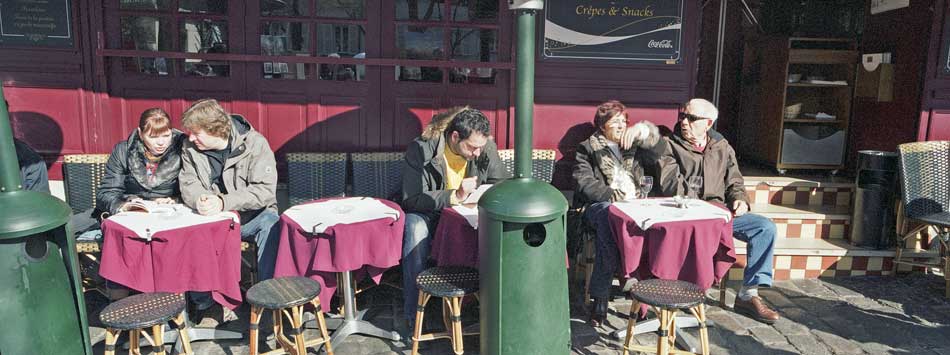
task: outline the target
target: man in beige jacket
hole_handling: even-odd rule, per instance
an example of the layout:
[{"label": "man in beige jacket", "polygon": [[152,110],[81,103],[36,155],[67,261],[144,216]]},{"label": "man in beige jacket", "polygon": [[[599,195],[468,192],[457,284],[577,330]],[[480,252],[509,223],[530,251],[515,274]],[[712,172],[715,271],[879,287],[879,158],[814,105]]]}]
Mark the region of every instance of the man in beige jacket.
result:
[{"label": "man in beige jacket", "polygon": [[[241,225],[241,239],[256,242],[258,248],[258,274],[261,281],[273,277],[279,229],[275,227],[279,217],[277,212],[276,191],[277,176],[275,157],[266,139],[249,124],[242,116],[229,114],[214,99],[203,99],[194,103],[183,113],[182,124],[190,136],[182,151],[182,163],[179,179],[182,202],[204,216],[226,211],[233,211],[239,214]],[[210,299],[204,305],[198,299],[198,309],[210,307]]]}]

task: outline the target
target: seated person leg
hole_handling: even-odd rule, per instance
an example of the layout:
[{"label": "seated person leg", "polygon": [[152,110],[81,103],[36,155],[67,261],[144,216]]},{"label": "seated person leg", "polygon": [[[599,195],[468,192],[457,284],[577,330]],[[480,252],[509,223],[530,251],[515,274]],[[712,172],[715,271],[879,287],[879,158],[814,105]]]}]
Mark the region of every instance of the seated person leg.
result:
[{"label": "seated person leg", "polygon": [[404,232],[402,255],[403,292],[404,296],[404,316],[412,326],[417,308],[418,291],[416,284],[416,278],[427,266],[430,250],[431,237],[435,229],[431,217],[424,214],[412,213],[407,213]]},{"label": "seated person leg", "polygon": [[594,268],[590,282],[590,294],[594,300],[593,309],[591,317],[593,322],[601,322],[606,315],[609,290],[618,261],[618,249],[608,222],[608,210],[611,204],[610,202],[599,202],[589,205],[585,211],[585,219],[596,228],[596,236],[595,240],[596,254]]},{"label": "seated person leg", "polygon": [[774,322],[779,318],[778,314],[766,306],[758,295],[757,287],[771,287],[773,279],[773,255],[776,232],[775,224],[765,216],[748,213],[734,219],[733,225],[734,237],[747,243],[747,264],[744,271],[743,285],[738,294],[735,306],[736,310],[747,314],[760,321],[768,323]]},{"label": "seated person leg", "polygon": [[266,280],[273,277],[279,239],[278,233],[280,232],[277,223],[279,220],[279,215],[271,209],[264,209],[249,221],[246,221],[241,227],[241,236],[242,240],[254,241],[257,245],[258,277],[258,281]]}]

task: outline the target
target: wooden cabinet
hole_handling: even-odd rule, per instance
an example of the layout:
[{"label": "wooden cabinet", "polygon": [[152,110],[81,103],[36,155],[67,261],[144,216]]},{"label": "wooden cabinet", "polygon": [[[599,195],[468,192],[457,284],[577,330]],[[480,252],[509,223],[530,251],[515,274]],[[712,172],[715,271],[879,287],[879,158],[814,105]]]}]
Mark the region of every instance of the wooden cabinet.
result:
[{"label": "wooden cabinet", "polygon": [[847,131],[850,118],[856,66],[858,62],[858,52],[854,50],[854,42],[842,39],[792,38],[785,37],[759,37],[748,42],[744,53],[741,120],[738,149],[741,157],[770,165],[783,173],[788,169],[824,169],[837,170],[843,167],[847,141]]}]

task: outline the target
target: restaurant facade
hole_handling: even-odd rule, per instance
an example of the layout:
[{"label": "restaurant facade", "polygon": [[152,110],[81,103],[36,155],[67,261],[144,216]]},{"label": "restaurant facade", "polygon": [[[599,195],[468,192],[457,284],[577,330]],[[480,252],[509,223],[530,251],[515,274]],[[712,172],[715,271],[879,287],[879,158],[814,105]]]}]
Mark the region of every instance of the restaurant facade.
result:
[{"label": "restaurant facade", "polygon": [[[287,152],[401,151],[420,132],[436,111],[460,104],[481,109],[491,120],[494,137],[502,149],[514,147],[515,42],[514,15],[504,0],[262,0],[258,1],[190,0],[5,0],[0,3],[0,77],[11,110],[14,134],[34,147],[49,161],[51,179],[59,181],[63,154],[106,153],[133,130],[143,109],[159,106],[171,114],[174,126],[180,126],[180,115],[196,98],[217,98],[229,111],[243,115],[268,139],[280,162]],[[755,45],[768,1],[729,2],[721,9],[719,0],[611,1],[550,0],[540,15],[536,70],[534,147],[559,151],[554,185],[570,190],[569,173],[575,145],[590,134],[594,106],[607,99],[617,99],[627,104],[632,120],[647,119],[672,129],[681,103],[694,96],[717,100],[722,111],[719,129],[733,142],[750,133],[740,117],[743,50]],[[894,99],[888,103],[855,100],[845,161],[853,162],[857,149],[894,150],[897,144],[917,140],[950,139],[950,70],[948,58],[947,0],[915,1],[888,11],[866,15],[855,45],[858,51],[891,52],[894,58]],[[721,80],[716,83],[717,34],[723,32]]]}]

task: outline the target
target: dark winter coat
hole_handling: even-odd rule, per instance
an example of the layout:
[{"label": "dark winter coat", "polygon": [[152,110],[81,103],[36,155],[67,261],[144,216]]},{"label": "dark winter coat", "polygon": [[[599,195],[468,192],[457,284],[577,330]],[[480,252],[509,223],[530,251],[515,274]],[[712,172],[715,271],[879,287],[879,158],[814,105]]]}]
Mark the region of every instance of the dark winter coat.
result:
[{"label": "dark winter coat", "polygon": [[172,142],[159,161],[156,173],[156,178],[153,184],[147,184],[146,169],[145,147],[136,130],[129,135],[128,139],[116,144],[106,164],[106,170],[99,187],[96,199],[96,216],[104,212],[115,215],[124,203],[134,198],[151,199],[170,197],[176,198],[180,195],[178,177],[181,166],[181,153],[185,136],[182,132],[172,129]]},{"label": "dark winter coat", "polygon": [[700,151],[682,137],[680,128],[678,125],[673,135],[663,140],[662,152],[658,163],[660,171],[659,185],[664,196],[684,195],[687,191],[687,181],[690,176],[703,176],[703,186],[700,193],[704,200],[719,202],[731,207],[733,202],[737,200],[748,202],[743,177],[740,173],[734,149],[730,145],[728,141],[719,133],[711,129],[707,132],[709,140],[704,151]]}]

